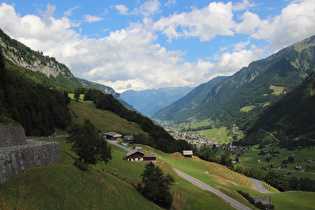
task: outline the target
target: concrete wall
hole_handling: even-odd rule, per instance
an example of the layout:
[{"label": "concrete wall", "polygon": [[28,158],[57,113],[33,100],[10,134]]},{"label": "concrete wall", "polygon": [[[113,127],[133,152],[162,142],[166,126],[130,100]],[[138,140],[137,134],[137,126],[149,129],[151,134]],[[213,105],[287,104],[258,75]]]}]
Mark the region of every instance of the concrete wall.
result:
[{"label": "concrete wall", "polygon": [[24,130],[20,128],[12,127],[0,126],[0,147],[14,146],[19,145],[26,144],[26,141],[25,134]]}]

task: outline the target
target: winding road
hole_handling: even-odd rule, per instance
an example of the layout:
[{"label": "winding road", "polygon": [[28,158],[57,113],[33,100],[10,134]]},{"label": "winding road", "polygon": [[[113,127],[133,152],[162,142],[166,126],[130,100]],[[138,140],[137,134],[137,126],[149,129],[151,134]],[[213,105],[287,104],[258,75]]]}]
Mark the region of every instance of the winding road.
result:
[{"label": "winding road", "polygon": [[254,189],[260,192],[261,193],[267,194],[268,193],[275,193],[267,190],[266,190],[261,181],[258,180],[253,178],[248,178],[253,182],[254,186]]}]

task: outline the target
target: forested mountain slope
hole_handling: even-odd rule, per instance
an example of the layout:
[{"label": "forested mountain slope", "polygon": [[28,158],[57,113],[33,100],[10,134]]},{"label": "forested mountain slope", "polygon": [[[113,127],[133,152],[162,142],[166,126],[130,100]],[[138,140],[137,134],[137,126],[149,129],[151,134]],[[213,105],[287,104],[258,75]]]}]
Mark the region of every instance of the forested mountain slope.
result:
[{"label": "forested mountain slope", "polygon": [[176,120],[181,119],[188,116],[188,114],[191,110],[195,108],[204,100],[205,96],[209,93],[211,89],[221,82],[225,80],[227,77],[216,77],[208,82],[200,85],[191,91],[185,96],[179,99],[173,103],[166,107],[160,110],[153,115],[153,119],[168,120]]},{"label": "forested mountain slope", "polygon": [[[71,72],[68,67],[63,64],[59,63],[54,57],[44,56],[42,52],[35,51],[31,49],[23,44],[11,38],[0,29],[0,44],[2,48],[3,52],[5,56],[10,62],[26,69],[31,70],[30,72],[26,71],[21,72],[23,75],[43,84],[56,88],[60,88],[65,89],[68,91],[72,91],[76,88],[82,86],[79,81],[76,80]],[[45,74],[47,78],[44,77]]]},{"label": "forested mountain slope", "polygon": [[268,58],[253,62],[247,67],[243,68],[235,74],[227,79],[211,90],[202,104],[198,107],[194,113],[200,118],[204,117],[217,119],[224,125],[230,125],[234,123],[241,124],[252,116],[260,111],[265,107],[279,99],[283,95],[297,86],[308,76],[315,70],[315,36],[314,36],[286,48],[268,57]]},{"label": "forested mountain slope", "polygon": [[238,143],[244,145],[261,143],[259,144],[267,144],[271,142],[276,142],[281,146],[287,148],[293,148],[299,146],[311,145],[314,144],[315,138],[315,72],[309,77],[299,86],[293,91],[289,93],[280,100],[266,109],[264,111],[247,122],[245,126],[246,130],[246,137]]},{"label": "forested mountain slope", "polygon": [[187,110],[185,115],[175,113],[167,118],[171,120],[177,119],[185,119],[192,117],[203,119],[211,118],[225,126],[230,126],[234,124],[242,125],[245,121],[272,103],[280,99],[284,94],[298,86],[301,82],[315,70],[315,36],[309,38],[283,49],[267,58],[253,62],[225,80],[212,89],[204,99],[202,103],[195,108]]}]

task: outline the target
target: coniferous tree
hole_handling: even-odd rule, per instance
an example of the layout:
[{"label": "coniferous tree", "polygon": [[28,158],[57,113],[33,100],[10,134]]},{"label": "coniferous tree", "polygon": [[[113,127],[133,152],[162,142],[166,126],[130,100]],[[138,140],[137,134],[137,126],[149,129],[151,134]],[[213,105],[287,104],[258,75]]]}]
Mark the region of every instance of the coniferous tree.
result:
[{"label": "coniferous tree", "polygon": [[138,184],[138,188],[141,193],[146,197],[155,203],[163,207],[167,208],[171,206],[173,199],[171,194],[170,193],[170,186],[174,181],[174,180],[170,175],[164,176],[163,171],[157,166],[156,166],[151,162],[147,164],[146,163],[145,169],[141,175],[142,179],[141,183]]}]

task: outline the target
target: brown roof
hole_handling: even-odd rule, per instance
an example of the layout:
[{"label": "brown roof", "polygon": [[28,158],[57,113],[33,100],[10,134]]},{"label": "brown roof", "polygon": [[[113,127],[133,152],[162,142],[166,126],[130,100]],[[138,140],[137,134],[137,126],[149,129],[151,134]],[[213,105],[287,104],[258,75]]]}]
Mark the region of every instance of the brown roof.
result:
[{"label": "brown roof", "polygon": [[143,156],[146,157],[157,157],[157,154],[155,153],[147,153]]},{"label": "brown roof", "polygon": [[143,152],[139,150],[131,150],[133,151],[129,151],[126,156],[128,157],[136,153],[140,153],[140,154],[144,155],[144,152]]}]

